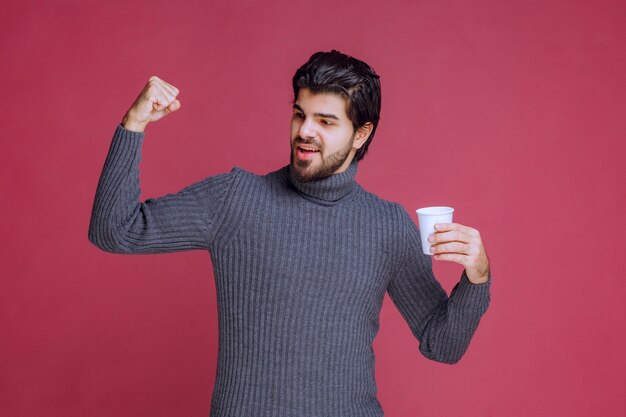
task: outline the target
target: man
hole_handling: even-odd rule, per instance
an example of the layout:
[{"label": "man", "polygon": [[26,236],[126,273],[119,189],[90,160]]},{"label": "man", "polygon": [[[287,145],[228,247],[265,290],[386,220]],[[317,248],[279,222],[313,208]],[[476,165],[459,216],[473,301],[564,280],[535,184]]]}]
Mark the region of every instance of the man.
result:
[{"label": "man", "polygon": [[464,354],[480,319],[488,307],[490,279],[489,262],[477,230],[456,223],[442,224],[432,237],[434,258],[460,263],[466,268],[449,298],[432,274],[431,258],[422,253],[419,232],[403,207],[364,191],[354,178],[358,166],[374,136],[380,113],[380,79],[366,63],[335,51],[315,53],[293,76],[294,101],[291,128],[290,165],[261,177],[241,169],[203,179],[176,193],[139,203],[139,166],[145,126],[179,109],[178,89],[157,77],[152,77],[116,129],[96,192],[88,239],[101,249],[115,253],[156,253],[198,249],[209,250],[213,263],[218,304],[219,346],[216,381],[212,399],[211,417],[310,416],[359,417],[384,415],[376,395],[373,342],[378,330],[378,319],[385,293],[389,294],[419,343],[420,352],[432,360],[453,364]]}]

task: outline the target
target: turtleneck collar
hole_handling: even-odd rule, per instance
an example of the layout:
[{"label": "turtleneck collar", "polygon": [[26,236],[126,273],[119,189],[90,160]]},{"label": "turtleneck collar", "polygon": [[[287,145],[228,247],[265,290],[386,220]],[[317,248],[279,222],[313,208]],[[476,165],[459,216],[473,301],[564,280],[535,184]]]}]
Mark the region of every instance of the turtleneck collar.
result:
[{"label": "turtleneck collar", "polygon": [[301,182],[296,179],[290,165],[286,167],[288,181],[299,191],[303,194],[312,198],[329,202],[336,202],[345,197],[353,191],[357,185],[355,178],[358,166],[358,162],[354,159],[344,173],[334,174],[325,178],[308,182]]}]

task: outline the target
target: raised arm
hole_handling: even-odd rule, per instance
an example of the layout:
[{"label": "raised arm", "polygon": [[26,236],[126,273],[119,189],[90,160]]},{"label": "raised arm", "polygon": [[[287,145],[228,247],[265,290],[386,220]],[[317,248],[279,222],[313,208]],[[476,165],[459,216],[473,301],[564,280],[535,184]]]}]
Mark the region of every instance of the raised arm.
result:
[{"label": "raised arm", "polygon": [[482,284],[473,284],[467,278],[466,271],[464,271],[459,282],[448,297],[432,272],[432,262],[431,257],[422,253],[419,231],[403,209],[407,230],[406,237],[407,243],[402,265],[388,286],[387,290],[391,298],[419,342],[419,350],[426,358],[445,363],[456,363],[466,351],[482,316],[489,305],[489,288],[491,280]]},{"label": "raised arm", "polygon": [[88,233],[89,240],[100,249],[114,253],[138,254],[157,253],[209,248],[213,236],[218,227],[219,217],[236,174],[235,169],[229,173],[207,178],[191,185],[176,193],[140,202],[139,167],[145,127],[148,123],[159,119],[165,115],[180,108],[180,102],[176,100],[177,90],[155,77],[153,76],[115,131],[96,191]]}]

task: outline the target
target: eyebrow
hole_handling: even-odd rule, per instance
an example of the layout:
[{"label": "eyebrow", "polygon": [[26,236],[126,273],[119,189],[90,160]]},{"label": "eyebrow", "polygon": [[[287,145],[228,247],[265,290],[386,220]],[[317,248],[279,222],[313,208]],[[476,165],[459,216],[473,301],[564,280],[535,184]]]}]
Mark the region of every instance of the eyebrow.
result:
[{"label": "eyebrow", "polygon": [[[336,115],[332,114],[318,113],[314,113],[314,116],[317,117],[327,118],[337,120],[339,121],[339,119]],[[293,108],[299,111],[304,114],[305,113],[303,109],[297,104],[295,104],[294,103]]]}]

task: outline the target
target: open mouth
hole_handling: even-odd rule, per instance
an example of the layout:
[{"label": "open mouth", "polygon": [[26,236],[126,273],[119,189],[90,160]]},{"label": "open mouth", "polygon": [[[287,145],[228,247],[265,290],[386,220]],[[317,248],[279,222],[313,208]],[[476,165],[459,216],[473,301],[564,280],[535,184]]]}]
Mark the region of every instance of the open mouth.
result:
[{"label": "open mouth", "polygon": [[319,150],[310,146],[306,145],[298,145],[296,148],[297,154],[300,159],[310,159],[314,157],[315,155],[319,153]]}]

